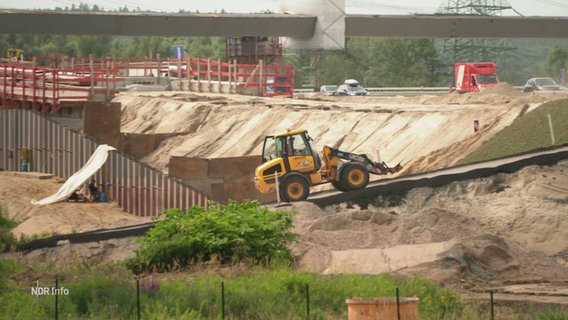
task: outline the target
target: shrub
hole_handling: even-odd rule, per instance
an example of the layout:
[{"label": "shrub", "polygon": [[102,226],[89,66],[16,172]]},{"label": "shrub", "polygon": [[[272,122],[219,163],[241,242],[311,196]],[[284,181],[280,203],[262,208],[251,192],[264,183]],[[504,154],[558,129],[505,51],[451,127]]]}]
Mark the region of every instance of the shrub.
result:
[{"label": "shrub", "polygon": [[104,270],[90,274],[80,281],[71,282],[66,285],[69,289],[70,295],[61,299],[62,305],[68,304],[75,309],[75,313],[83,317],[95,317],[99,315],[106,315],[107,319],[123,319],[135,313],[136,301],[136,289],[135,284],[131,279],[129,272],[116,266],[108,266]]},{"label": "shrub", "polygon": [[287,263],[292,262],[292,255],[286,245],[295,240],[296,235],[287,231],[293,226],[292,217],[297,213],[288,211],[272,211],[260,205],[259,201],[247,201],[240,203],[231,201],[225,205],[211,202],[208,209],[198,206],[191,207],[185,213],[178,209],[171,209],[165,212],[165,219],[158,221],[154,227],[140,241],[143,245],[137,252],[134,258],[127,260],[127,267],[135,273],[146,271],[166,271],[200,262],[218,261],[224,264],[240,262],[250,262],[266,265],[275,261]]},{"label": "shrub", "polygon": [[16,240],[11,231],[16,225],[17,227],[17,222],[4,214],[5,210],[1,205],[0,207],[0,252],[4,251],[4,249],[11,246],[16,244]]}]

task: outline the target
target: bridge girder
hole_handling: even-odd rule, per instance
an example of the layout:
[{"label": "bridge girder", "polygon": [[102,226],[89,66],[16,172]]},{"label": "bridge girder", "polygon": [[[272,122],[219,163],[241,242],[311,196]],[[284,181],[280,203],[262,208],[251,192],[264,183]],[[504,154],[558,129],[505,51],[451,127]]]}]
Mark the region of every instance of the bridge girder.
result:
[{"label": "bridge girder", "polygon": [[[313,36],[317,20],[316,16],[289,14],[182,14],[160,13],[108,13],[4,10],[0,12],[0,34],[50,34],[83,35],[91,34],[104,35],[145,36],[279,36],[298,38],[309,38]],[[368,15],[345,15],[345,37],[423,38],[542,38],[557,39],[568,38],[568,17],[513,17],[425,15],[414,16]]]}]

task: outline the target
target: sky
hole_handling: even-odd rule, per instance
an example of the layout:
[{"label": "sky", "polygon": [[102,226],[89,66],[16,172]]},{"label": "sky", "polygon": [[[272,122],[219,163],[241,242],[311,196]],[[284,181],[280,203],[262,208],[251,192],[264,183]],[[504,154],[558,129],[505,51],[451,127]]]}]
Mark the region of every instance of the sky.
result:
[{"label": "sky", "polygon": [[[64,8],[83,3],[91,6],[95,4],[107,10],[114,10],[125,6],[132,10],[137,8],[144,10],[163,12],[178,12],[182,10],[189,12],[211,13],[224,11],[230,13],[253,13],[266,11],[279,12],[279,0],[145,0],[19,0],[0,0],[0,9],[53,9],[57,7]],[[455,3],[459,0],[398,0],[395,5],[392,0],[345,0],[347,14],[432,14],[441,6],[450,3]],[[551,16],[568,17],[568,0],[496,0],[495,3],[506,1],[520,14],[524,16]],[[514,11],[504,12],[504,15],[516,15]],[[310,0],[317,3],[324,0]],[[473,0],[462,0],[466,2]]]}]

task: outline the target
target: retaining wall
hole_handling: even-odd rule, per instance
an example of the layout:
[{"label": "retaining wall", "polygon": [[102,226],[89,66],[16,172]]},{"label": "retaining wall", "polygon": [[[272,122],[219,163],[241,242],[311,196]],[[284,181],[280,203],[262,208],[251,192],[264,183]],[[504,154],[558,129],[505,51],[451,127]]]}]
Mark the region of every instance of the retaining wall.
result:
[{"label": "retaining wall", "polygon": [[262,162],[260,156],[244,156],[241,157],[213,158],[215,159],[199,158],[171,157],[169,163],[169,175],[181,179],[190,186],[207,194],[210,195],[211,199],[218,202],[225,202],[230,199],[241,201],[247,199],[253,199],[258,200],[264,203],[274,201],[275,195],[265,195],[258,193],[254,187],[253,179],[256,166]]}]

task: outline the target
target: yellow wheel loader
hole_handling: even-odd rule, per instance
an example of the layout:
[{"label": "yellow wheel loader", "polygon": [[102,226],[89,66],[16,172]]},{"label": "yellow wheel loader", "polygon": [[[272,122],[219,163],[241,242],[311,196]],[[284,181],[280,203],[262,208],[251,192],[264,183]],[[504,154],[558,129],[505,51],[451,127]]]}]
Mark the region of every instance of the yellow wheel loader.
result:
[{"label": "yellow wheel loader", "polygon": [[23,61],[23,57],[24,51],[21,49],[13,49],[11,48],[7,50],[7,58],[13,61],[19,61],[17,60]]},{"label": "yellow wheel loader", "polygon": [[311,186],[330,182],[338,191],[350,191],[365,188],[369,181],[369,174],[384,175],[397,172],[403,167],[399,164],[392,168],[388,167],[385,162],[374,162],[368,155],[345,152],[329,146],[324,146],[322,158],[315,149],[311,138],[305,129],[289,130],[283,133],[267,136],[264,141],[262,157],[262,164],[255,169],[255,188],[262,193],[272,193],[276,191],[278,185],[279,195],[282,200],[288,202],[305,200],[309,195]]}]

